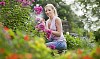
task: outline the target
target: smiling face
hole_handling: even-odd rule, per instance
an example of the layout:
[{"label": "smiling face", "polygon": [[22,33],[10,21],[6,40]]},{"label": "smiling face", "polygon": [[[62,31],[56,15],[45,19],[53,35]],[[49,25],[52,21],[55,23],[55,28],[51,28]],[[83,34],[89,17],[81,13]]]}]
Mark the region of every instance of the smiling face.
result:
[{"label": "smiling face", "polygon": [[54,15],[54,10],[50,7],[48,6],[45,8],[45,12],[48,17],[50,17]]}]

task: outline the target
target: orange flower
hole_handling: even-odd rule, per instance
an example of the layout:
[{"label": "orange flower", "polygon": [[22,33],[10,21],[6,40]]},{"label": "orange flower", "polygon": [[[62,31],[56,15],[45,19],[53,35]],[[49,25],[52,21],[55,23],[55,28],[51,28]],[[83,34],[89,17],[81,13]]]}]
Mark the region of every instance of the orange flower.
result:
[{"label": "orange flower", "polygon": [[96,53],[99,54],[100,54],[100,47],[96,48]]},{"label": "orange flower", "polygon": [[5,26],[4,29],[6,31],[10,30],[9,29],[9,28]]},{"label": "orange flower", "polygon": [[24,55],[19,54],[18,57],[18,59],[24,59]]},{"label": "orange flower", "polygon": [[10,54],[10,55],[5,58],[7,59],[18,59],[18,55],[14,53],[12,54]]},{"label": "orange flower", "polygon": [[25,35],[24,38],[24,40],[28,41],[29,40],[29,36],[27,35]]},{"label": "orange flower", "polygon": [[82,58],[84,59],[94,59],[88,55],[87,55]]},{"label": "orange flower", "polygon": [[0,48],[0,53],[4,53],[5,51],[5,49],[4,48]]},{"label": "orange flower", "polygon": [[71,55],[69,55],[71,54],[67,55],[67,59],[72,59]]},{"label": "orange flower", "polygon": [[27,53],[26,55],[25,53],[25,58],[28,59],[32,59],[32,54],[31,53]]},{"label": "orange flower", "polygon": [[80,49],[78,49],[77,52],[80,56],[81,55],[83,51]]}]

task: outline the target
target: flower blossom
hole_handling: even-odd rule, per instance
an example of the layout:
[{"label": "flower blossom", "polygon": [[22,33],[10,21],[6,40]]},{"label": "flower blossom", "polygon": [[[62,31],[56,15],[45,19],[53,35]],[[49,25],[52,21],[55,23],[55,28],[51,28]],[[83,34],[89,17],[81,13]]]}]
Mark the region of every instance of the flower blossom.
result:
[{"label": "flower blossom", "polygon": [[50,39],[51,33],[52,35],[52,30],[48,29],[49,30],[45,30],[47,38]]},{"label": "flower blossom", "polygon": [[40,18],[37,17],[36,20],[36,22],[40,21]]},{"label": "flower blossom", "polygon": [[18,0],[16,1],[22,3],[22,6],[25,6],[32,5],[33,0],[32,1],[30,0]]},{"label": "flower blossom", "polygon": [[5,58],[8,59],[18,59],[18,54],[14,53],[13,53],[9,55]]},{"label": "flower blossom", "polygon": [[55,45],[51,44],[53,45],[48,46],[49,48],[54,49],[55,49]]},{"label": "flower blossom", "polygon": [[29,36],[27,35],[25,35],[24,38],[24,40],[28,41],[29,40]]},{"label": "flower blossom", "polygon": [[82,58],[84,59],[94,59],[88,55],[87,55]]},{"label": "flower blossom", "polygon": [[9,30],[9,28],[5,26],[4,25],[4,30],[7,31]]},{"label": "flower blossom", "polygon": [[39,23],[36,27],[40,30],[44,31],[45,30],[45,26],[44,23]]},{"label": "flower blossom", "polygon": [[35,2],[35,0],[30,0],[33,2]]},{"label": "flower blossom", "polygon": [[0,5],[5,6],[5,2],[3,0],[1,3],[0,1]]},{"label": "flower blossom", "polygon": [[34,6],[34,7],[33,11],[34,9],[36,14],[40,14],[41,13],[43,9],[42,6]]}]

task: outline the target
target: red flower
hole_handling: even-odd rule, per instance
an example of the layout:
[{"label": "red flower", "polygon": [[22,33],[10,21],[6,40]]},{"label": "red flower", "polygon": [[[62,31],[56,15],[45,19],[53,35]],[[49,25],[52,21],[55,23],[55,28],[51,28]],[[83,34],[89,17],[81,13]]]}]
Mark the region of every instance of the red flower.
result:
[{"label": "red flower", "polygon": [[84,59],[94,59],[88,55],[87,55],[82,58]]},{"label": "red flower", "polygon": [[18,55],[14,53],[12,54],[10,54],[9,57],[8,55],[6,59],[18,59]]},{"label": "red flower", "polygon": [[27,35],[25,35],[24,38],[24,40],[28,41],[29,40],[29,36]]},{"label": "red flower", "polygon": [[0,53],[4,53],[5,51],[5,49],[4,48],[0,48]]},{"label": "red flower", "polygon": [[80,56],[81,55],[83,51],[80,49],[78,49],[77,52]]},{"label": "red flower", "polygon": [[69,55],[68,54],[67,59],[72,59],[71,55]]},{"label": "red flower", "polygon": [[5,26],[4,29],[6,31],[10,30],[9,29],[9,28]]},{"label": "red flower", "polygon": [[26,55],[25,53],[25,58],[28,59],[32,59],[32,54],[31,53],[27,53]]},{"label": "red flower", "polygon": [[99,54],[100,54],[100,47],[96,48],[96,53]]}]

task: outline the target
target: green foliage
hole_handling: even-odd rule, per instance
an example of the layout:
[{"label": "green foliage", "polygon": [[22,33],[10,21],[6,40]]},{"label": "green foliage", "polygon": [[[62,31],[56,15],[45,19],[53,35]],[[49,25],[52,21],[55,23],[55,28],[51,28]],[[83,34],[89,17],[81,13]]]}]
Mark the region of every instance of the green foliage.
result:
[{"label": "green foliage", "polygon": [[[80,43],[80,39],[76,38],[78,39],[76,39],[68,35],[66,35],[68,45],[68,49],[67,52],[60,55],[57,55],[57,51],[56,50],[54,51],[55,55],[54,58],[51,54],[52,50],[46,47],[44,39],[44,34],[41,32],[39,32],[35,30],[32,32],[34,34],[29,35],[22,32],[18,30],[16,30],[16,33],[14,32],[10,29],[4,28],[5,27],[0,27],[0,58],[3,59],[8,59],[6,58],[11,59],[11,58],[16,59],[45,59],[43,58],[50,59],[64,59],[69,58],[76,59],[80,58],[81,59],[86,56],[96,59],[94,58],[100,58],[100,53],[97,52],[100,52],[100,48],[99,46],[95,48],[94,48],[92,51],[90,47],[85,44],[88,44],[85,40],[84,43],[82,43],[83,41]],[[80,48],[84,45],[84,49]],[[86,48],[88,47],[89,49],[87,50]],[[38,34],[40,35],[37,35]],[[72,47],[74,48],[71,48]],[[73,49],[75,50],[72,50]]]},{"label": "green foliage", "polygon": [[[50,54],[51,50],[50,49],[46,47],[45,42],[43,38],[44,37],[39,37],[36,35],[34,35],[34,37],[23,33],[17,30],[16,29],[16,33],[11,30],[12,29],[5,30],[5,28],[1,28],[0,26],[0,57],[1,58],[5,59],[6,57],[9,58],[10,58],[10,56],[8,55],[16,54],[19,59],[19,55],[22,55],[22,59],[26,59],[25,58],[27,59],[31,56],[31,59],[42,59],[46,58],[47,59],[51,59],[52,58]],[[3,49],[3,52],[1,52],[2,51]],[[26,56],[29,55],[30,55],[30,56]],[[14,57],[11,57],[11,59],[12,58]]]},{"label": "green foliage", "polygon": [[90,43],[89,39],[82,39],[78,37],[73,37],[70,35],[66,34],[65,37],[67,41],[67,47],[70,51],[71,48],[72,50],[75,49],[73,50],[80,48],[82,49],[87,48],[93,48],[95,46],[92,46],[92,43]]},{"label": "green foliage", "polygon": [[80,42],[81,44],[80,39],[77,39],[69,35],[65,35],[65,37],[67,41],[67,48],[70,49],[76,49],[80,47],[81,47]]},{"label": "green foliage", "polygon": [[100,28],[98,31],[94,31],[95,40],[100,46]]},{"label": "green foliage", "polygon": [[99,59],[100,57],[100,53],[97,52],[100,52],[99,48],[100,50],[100,46],[97,47],[96,47],[90,51],[89,50],[79,49],[67,51],[67,53],[60,56],[56,56],[58,57],[55,59]]},{"label": "green foliage", "polygon": [[[31,29],[32,31],[33,27],[32,27],[32,22],[31,21],[32,21],[32,19],[30,18],[31,7],[29,6],[24,7],[20,3],[14,0],[11,1],[11,0],[5,0],[5,6],[2,6],[0,5],[0,22],[3,22],[4,26],[7,26],[8,28],[11,28],[13,31],[17,29],[19,30],[27,31],[28,29]],[[34,19],[33,20],[34,20]],[[30,22],[31,22],[31,23]]]}]

